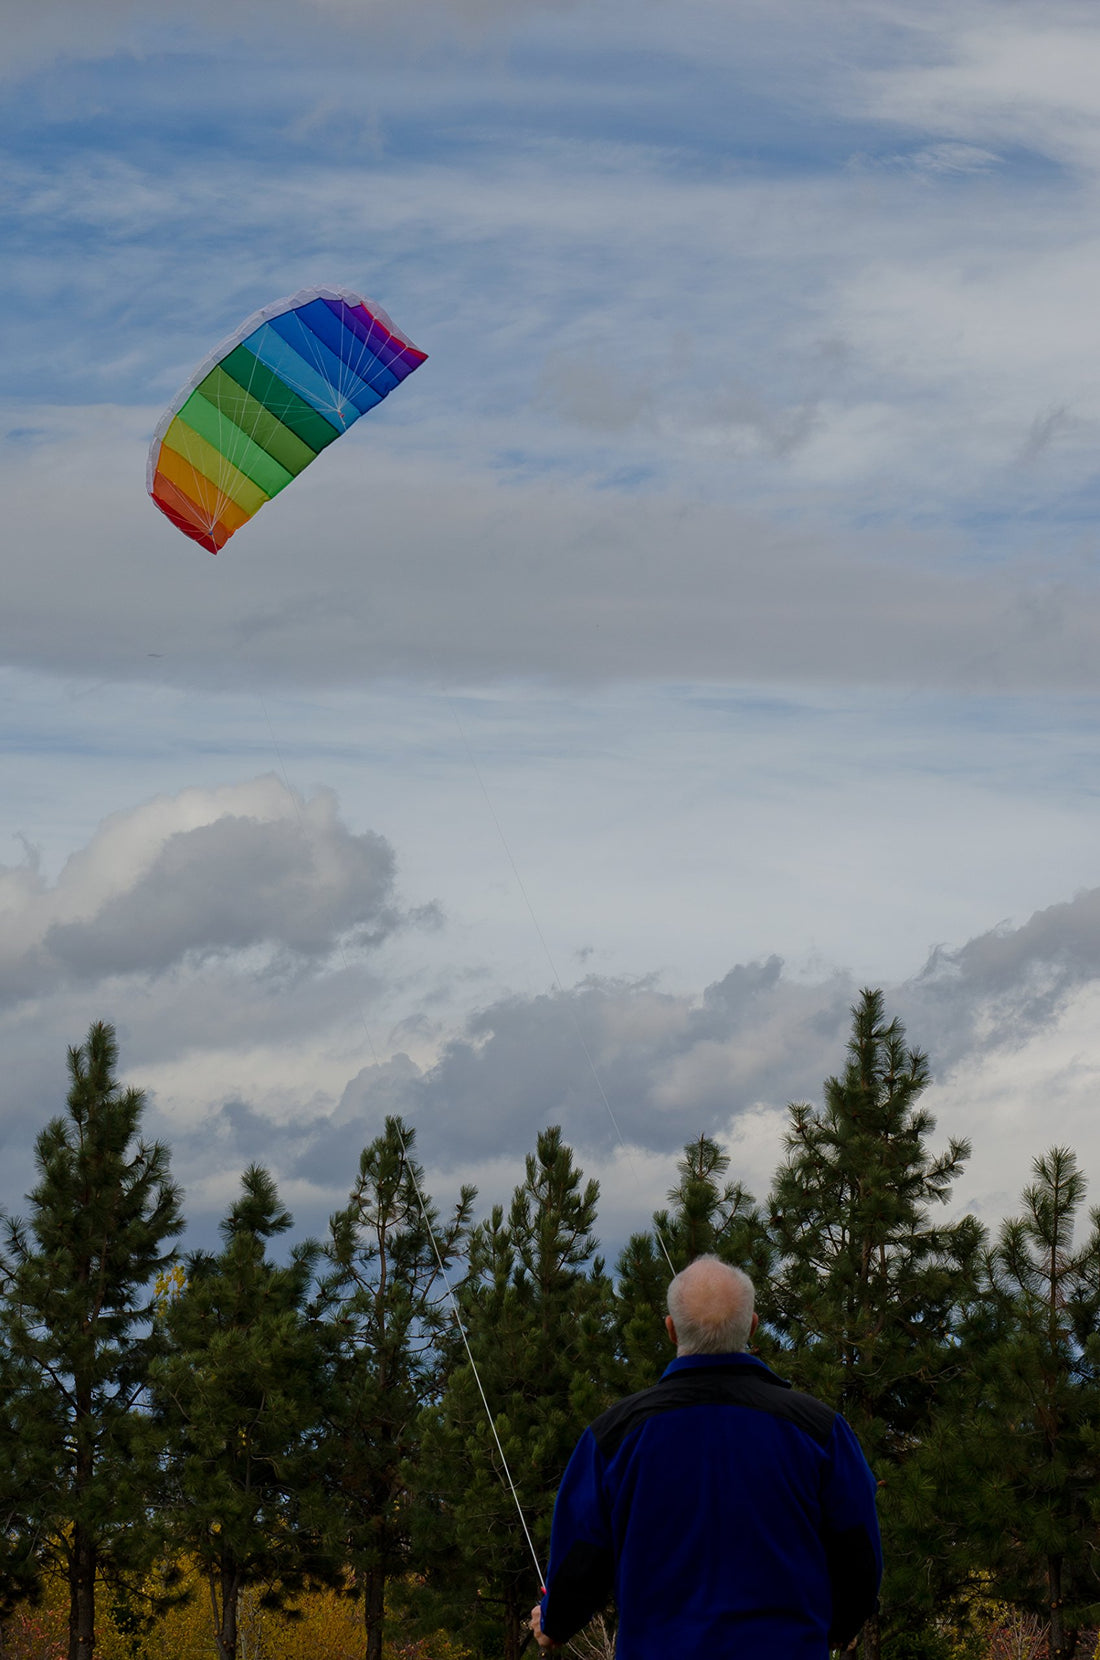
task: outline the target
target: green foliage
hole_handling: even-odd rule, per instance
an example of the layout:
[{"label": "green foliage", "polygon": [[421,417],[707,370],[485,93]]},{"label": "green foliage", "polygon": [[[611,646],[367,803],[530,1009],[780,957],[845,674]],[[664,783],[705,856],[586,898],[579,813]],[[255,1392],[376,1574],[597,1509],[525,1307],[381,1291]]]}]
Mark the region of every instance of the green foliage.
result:
[{"label": "green foliage", "polygon": [[307,1303],[319,1247],[311,1240],[293,1247],[289,1262],[281,1265],[267,1258],[267,1242],[287,1231],[292,1222],[267,1171],[253,1165],[243,1173],[241,1194],[219,1226],[224,1243],[220,1254],[194,1253],[187,1260],[187,1284],[163,1309],[168,1350],[154,1365],[152,1378],[159,1419],[167,1435],[170,1500],[161,1520],[173,1548],[192,1557],[208,1583],[219,1660],[236,1660],[240,1595],[247,1586],[264,1587],[263,1605],[278,1606],[310,1577],[332,1571],[322,1543],[313,1437],[319,1426],[324,1357],[317,1326],[307,1317]]},{"label": "green foliage", "polygon": [[452,1215],[443,1228],[425,1191],[423,1172],[412,1156],[415,1132],[398,1118],[388,1117],[383,1134],[364,1149],[347,1208],[333,1215],[324,1254],[330,1269],[321,1293],[328,1313],[331,1355],[323,1443],[324,1480],[333,1503],[335,1528],[363,1599],[368,1660],[381,1660],[387,1580],[409,1569],[409,1510],[407,1486],[419,1448],[418,1419],[421,1410],[440,1395],[455,1352],[454,1316],[448,1284],[463,1249],[476,1190],[465,1186]]},{"label": "green foliage", "polygon": [[[978,1660],[1024,1652],[1084,1660],[1100,1617],[1100,1209],[1083,1225],[1085,1182],[1072,1151],[1056,1147],[1037,1160],[1020,1207],[991,1244],[973,1217],[946,1224],[937,1216],[970,1151],[963,1140],[929,1152],[928,1063],[870,990],[856,1005],[844,1071],[825,1081],[822,1106],[792,1105],[782,1165],[763,1209],[730,1174],[730,1156],[706,1133],[686,1145],[665,1207],[622,1250],[614,1291],[596,1254],[597,1183],[585,1180],[558,1128],[541,1133],[511,1200],[471,1229],[471,1188],[442,1222],[425,1191],[412,1129],[393,1117],[363,1152],[347,1205],[331,1218],[328,1241],[268,1254],[292,1226],[269,1174],[253,1166],[221,1226],[222,1249],[176,1261],[171,1244],[182,1223],[165,1147],[140,1140],[142,1093],[117,1085],[114,1032],[100,1024],[70,1056],[68,1110],[39,1135],[28,1221],[7,1221],[0,1270],[0,1635],[14,1655],[57,1654],[67,1604],[69,1660],[91,1660],[96,1586],[100,1584],[97,1658],[210,1651],[210,1605],[219,1660],[255,1643],[287,1657],[366,1650],[366,1660],[438,1653],[518,1660],[560,1476],[582,1429],[616,1395],[653,1383],[671,1355],[663,1325],[669,1274],[705,1252],[747,1269],[757,1283],[762,1357],[850,1418],[878,1473],[888,1569],[882,1618],[863,1635],[863,1660]],[[445,1279],[453,1280],[469,1349],[450,1307]]]},{"label": "green foliage", "polygon": [[976,1357],[973,1416],[975,1481],[971,1485],[966,1520],[1004,1599],[1049,1623],[1052,1660],[1066,1660],[1076,1652],[1078,1630],[1100,1620],[1100,1576],[1095,1563],[1100,1471],[1100,1212],[1092,1211],[1086,1239],[1074,1249],[1075,1220],[1084,1200],[1085,1182],[1072,1151],[1057,1146],[1033,1162],[1034,1180],[1022,1193],[1023,1213],[1004,1222],[989,1260],[991,1328]]},{"label": "green foliage", "polygon": [[[851,1423],[884,1487],[880,1502],[887,1556],[883,1630],[912,1628],[914,1607],[930,1610],[954,1593],[967,1567],[962,1559],[936,1550],[940,1523],[935,1494],[903,1479],[907,1461],[932,1431],[940,1392],[960,1370],[959,1313],[975,1296],[984,1233],[971,1216],[946,1226],[932,1221],[933,1208],[945,1203],[970,1151],[968,1142],[956,1139],[937,1157],[925,1145],[935,1120],[918,1102],[930,1079],[925,1055],[907,1046],[900,1021],[886,1021],[882,993],[866,989],[855,1007],[846,1070],[825,1082],[823,1107],[792,1104],[784,1158],[771,1192],[769,1229],[777,1266],[767,1292],[768,1316],[781,1346],[780,1367],[796,1384],[839,1408]],[[874,1653],[878,1635],[870,1632],[868,1654]]]},{"label": "green foliage", "polygon": [[623,1392],[631,1392],[654,1384],[672,1356],[663,1324],[669,1279],[700,1255],[715,1255],[760,1279],[768,1272],[770,1254],[766,1232],[751,1195],[737,1182],[724,1180],[731,1161],[712,1138],[703,1134],[686,1145],[677,1166],[678,1183],[667,1194],[672,1209],[655,1212],[650,1230],[631,1235],[617,1262],[616,1313],[617,1337],[622,1366],[618,1381]]},{"label": "green foliage", "polygon": [[149,1364],[161,1343],[152,1319],[151,1282],[172,1258],[171,1242],[182,1227],[178,1190],[170,1178],[167,1147],[138,1139],[145,1098],[140,1090],[120,1087],[114,1075],[119,1052],[112,1027],[97,1022],[82,1046],[68,1050],[70,1081],[66,1115],[51,1120],[36,1140],[37,1183],[29,1195],[30,1221],[8,1220],[0,1266],[0,1368],[4,1388],[2,1426],[5,1441],[0,1500],[8,1524],[5,1561],[8,1601],[34,1588],[38,1567],[59,1569],[70,1586],[69,1660],[91,1660],[96,1579],[141,1574],[152,1553],[145,1509],[157,1485],[159,1440],[142,1404]]},{"label": "green foliage", "polygon": [[492,1623],[502,1627],[503,1653],[510,1660],[518,1653],[521,1622],[540,1590],[535,1565],[508,1486],[509,1472],[540,1563],[545,1564],[553,1502],[562,1471],[583,1428],[612,1397],[611,1288],[596,1253],[597,1183],[583,1179],[556,1126],[541,1133],[505,1220],[501,1206],[471,1233],[468,1278],[462,1294],[463,1317],[497,1439],[490,1430],[477,1378],[468,1362],[455,1367],[440,1405],[424,1414],[419,1517],[421,1547],[430,1553],[439,1583],[452,1576],[452,1617],[462,1633],[486,1636],[485,1608],[493,1609]]},{"label": "green foliage", "polygon": [[973,1219],[935,1227],[931,1207],[945,1203],[971,1149],[965,1140],[952,1140],[946,1152],[934,1158],[924,1144],[936,1125],[930,1113],[916,1104],[930,1079],[925,1055],[907,1047],[901,1022],[886,1023],[881,992],[865,991],[855,1009],[846,1070],[824,1082],[824,1108],[792,1104],[785,1159],[776,1176],[770,1200],[770,1229],[779,1267],[769,1289],[772,1321],[791,1353],[792,1374],[823,1399],[837,1404],[875,1455],[899,1458],[926,1418],[934,1375],[949,1363],[956,1309],[969,1292],[983,1233]]}]

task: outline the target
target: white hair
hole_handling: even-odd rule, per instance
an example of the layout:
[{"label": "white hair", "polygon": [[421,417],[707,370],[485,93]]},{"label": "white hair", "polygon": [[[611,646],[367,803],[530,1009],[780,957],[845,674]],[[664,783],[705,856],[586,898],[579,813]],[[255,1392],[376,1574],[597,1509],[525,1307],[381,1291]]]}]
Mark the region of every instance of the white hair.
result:
[{"label": "white hair", "polygon": [[670,1282],[666,1303],[676,1332],[678,1355],[737,1353],[746,1349],[752,1328],[754,1297],[753,1281],[743,1271],[711,1255],[698,1257]]}]

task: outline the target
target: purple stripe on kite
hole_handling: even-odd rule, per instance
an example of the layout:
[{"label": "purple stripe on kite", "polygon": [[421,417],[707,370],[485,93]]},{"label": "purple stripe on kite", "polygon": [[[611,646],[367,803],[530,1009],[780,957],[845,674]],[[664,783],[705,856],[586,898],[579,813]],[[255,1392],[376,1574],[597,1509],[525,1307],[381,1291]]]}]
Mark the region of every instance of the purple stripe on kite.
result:
[{"label": "purple stripe on kite", "polygon": [[351,307],[342,302],[326,300],[326,304],[339,316],[344,325],[362,339],[384,367],[391,369],[397,384],[409,373],[427,359],[427,355],[398,333],[392,333],[363,306]]},{"label": "purple stripe on kite", "polygon": [[352,362],[357,366],[357,371],[373,385],[388,392],[405,377],[400,373],[395,375],[391,367],[395,350],[404,350],[376,319],[364,318],[368,325],[365,331],[354,327],[355,314],[349,310],[343,321],[344,338],[355,342],[360,356]]},{"label": "purple stripe on kite", "polygon": [[322,300],[317,300],[297,309],[295,315],[325,346],[343,362],[352,373],[364,381],[369,380],[374,366],[357,335],[343,323],[343,319],[336,318]]},{"label": "purple stripe on kite", "polygon": [[301,310],[301,319],[323,339],[338,337],[342,343],[339,349],[342,358],[356,374],[378,392],[380,397],[387,395],[404,377],[403,373],[395,375],[389,367],[390,334],[379,322],[361,308],[353,308],[326,299],[323,303],[327,309],[323,316],[319,316],[312,305]]},{"label": "purple stripe on kite", "polygon": [[341,300],[332,301],[326,298],[324,302],[333,312],[344,327],[352,332],[374,353],[391,338],[389,331],[362,306],[351,307]]},{"label": "purple stripe on kite", "polygon": [[404,376],[394,375],[390,366],[396,352],[404,349],[395,336],[391,335],[384,325],[361,308],[348,308],[345,317],[345,326],[354,331],[357,338],[363,339],[363,351],[369,352],[373,365],[371,377],[372,384],[385,387],[387,392],[393,389]]},{"label": "purple stripe on kite", "polygon": [[377,360],[389,372],[395,375],[395,382],[401,378],[399,366],[403,359],[403,348],[398,341],[387,341],[377,349]]},{"label": "purple stripe on kite", "polygon": [[425,360],[424,356],[414,348],[400,345],[395,340],[393,355],[390,360],[389,365],[394,373],[402,379],[417,367]]}]

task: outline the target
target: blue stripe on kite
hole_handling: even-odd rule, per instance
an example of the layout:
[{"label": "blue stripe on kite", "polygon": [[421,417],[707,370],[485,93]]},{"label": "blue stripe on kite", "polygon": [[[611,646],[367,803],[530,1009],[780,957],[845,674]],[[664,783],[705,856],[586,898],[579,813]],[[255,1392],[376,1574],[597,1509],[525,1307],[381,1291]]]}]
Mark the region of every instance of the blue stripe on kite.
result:
[{"label": "blue stripe on kite", "polygon": [[296,312],[291,311],[271,319],[270,325],[303,360],[331,383],[345,403],[350,401],[362,414],[374,407],[385,393],[376,390],[356,374],[309,329]]},{"label": "blue stripe on kite", "polygon": [[406,350],[381,323],[361,307],[351,308],[342,302],[323,300],[323,305],[332,313],[346,333],[351,333],[361,343],[360,351],[371,360],[371,369],[355,367],[360,376],[369,380],[371,385],[382,390],[384,395],[393,390],[411,369],[412,365],[404,368],[402,373],[395,374],[390,366],[393,359]]},{"label": "blue stripe on kite", "polygon": [[296,315],[347,367],[359,379],[382,396],[393,387],[382,386],[376,376],[379,366],[377,354],[369,349],[356,333],[335,316],[322,299],[298,308]]},{"label": "blue stripe on kite", "polygon": [[343,301],[325,299],[324,303],[345,328],[351,330],[364,342],[374,355],[378,355],[379,348],[391,339],[389,331],[361,305],[352,307]]},{"label": "blue stripe on kite", "polygon": [[353,414],[346,400],[342,401],[333,385],[299,355],[266,321],[241,344],[294,391],[338,429],[345,429],[360,415],[357,408]]}]

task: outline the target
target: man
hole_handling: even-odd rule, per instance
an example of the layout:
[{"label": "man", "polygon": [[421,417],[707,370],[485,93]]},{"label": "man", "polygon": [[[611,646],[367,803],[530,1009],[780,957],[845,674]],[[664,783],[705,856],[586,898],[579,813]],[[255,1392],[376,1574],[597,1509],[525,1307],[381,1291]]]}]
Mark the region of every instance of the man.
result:
[{"label": "man", "polygon": [[839,1414],[784,1382],[745,1349],[757,1325],[751,1279],[713,1257],[701,1257],[676,1277],[669,1286],[666,1328],[678,1354],[657,1384],[610,1407],[581,1437],[565,1473],[555,1506],[546,1594],[532,1611],[531,1626],[541,1649],[565,1644],[614,1594],[619,1616],[617,1660],[826,1660],[829,1648],[848,1644],[874,1609],[882,1568],[873,1476],[851,1430]]}]

